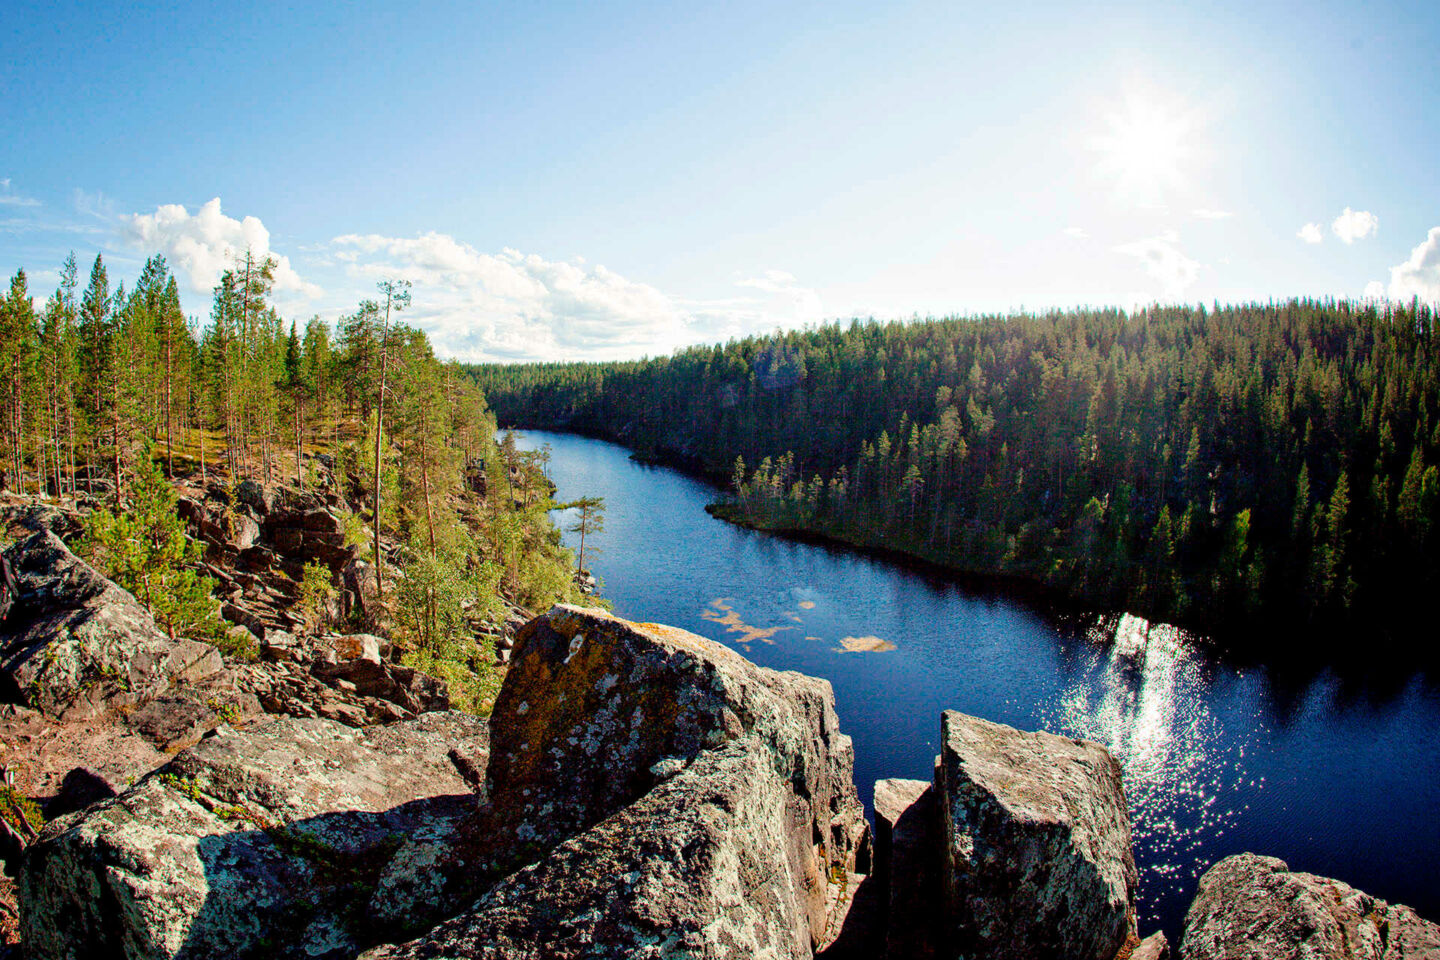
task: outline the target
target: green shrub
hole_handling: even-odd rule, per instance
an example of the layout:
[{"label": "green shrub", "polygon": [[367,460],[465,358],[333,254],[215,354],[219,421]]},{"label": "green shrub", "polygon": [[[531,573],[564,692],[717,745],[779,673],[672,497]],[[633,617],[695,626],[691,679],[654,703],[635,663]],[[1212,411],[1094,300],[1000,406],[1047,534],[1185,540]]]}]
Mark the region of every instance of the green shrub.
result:
[{"label": "green shrub", "polygon": [[97,509],[87,520],[81,550],[91,562],[143,604],[172,638],[181,635],[222,643],[226,624],[219,618],[219,602],[213,597],[214,581],[193,569],[203,554],[201,546],[186,536],[184,523],[174,511],[178,496],[148,452],[136,463],[131,509],[120,513]]},{"label": "green shrub", "polygon": [[319,632],[320,628],[324,626],[327,609],[338,593],[329,568],[322,564],[312,562],[305,564],[299,590],[298,612],[305,621],[306,631],[312,635]]},{"label": "green shrub", "polygon": [[29,798],[15,790],[11,785],[0,786],[0,817],[4,817],[12,826],[23,831],[25,825],[37,832],[45,826],[45,819],[38,805]]}]

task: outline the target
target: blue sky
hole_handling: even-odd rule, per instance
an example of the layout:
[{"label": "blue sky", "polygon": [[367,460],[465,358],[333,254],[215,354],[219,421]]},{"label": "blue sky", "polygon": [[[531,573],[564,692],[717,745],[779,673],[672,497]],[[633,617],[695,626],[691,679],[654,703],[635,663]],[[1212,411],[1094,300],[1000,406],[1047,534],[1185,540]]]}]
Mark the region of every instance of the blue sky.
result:
[{"label": "blue sky", "polygon": [[0,44],[0,270],[24,267],[43,298],[72,248],[86,269],[97,251],[127,280],[150,253],[163,252],[180,277],[186,311],[204,318],[218,270],[246,245],[283,257],[275,299],[287,318],[339,317],[390,275],[416,282],[411,321],[428,330],[441,353],[471,359],[620,358],[854,314],[887,317],[1152,301],[1230,301],[1316,295],[1440,298],[1440,14],[1428,3],[1132,4],[436,4],[99,6],[8,1]]}]

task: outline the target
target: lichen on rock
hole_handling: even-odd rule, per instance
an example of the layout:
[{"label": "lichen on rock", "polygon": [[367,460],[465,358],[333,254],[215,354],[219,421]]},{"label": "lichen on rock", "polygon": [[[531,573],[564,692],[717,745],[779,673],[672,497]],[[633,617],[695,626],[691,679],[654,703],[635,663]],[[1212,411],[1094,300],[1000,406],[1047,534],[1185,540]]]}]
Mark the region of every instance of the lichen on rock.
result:
[{"label": "lichen on rock", "polygon": [[598,611],[559,605],[524,628],[494,713],[483,850],[471,861],[498,879],[474,906],[417,940],[375,950],[369,957],[769,956],[807,958],[828,933],[829,883],[868,861],[868,832],[852,779],[853,755],[849,738],[840,733],[827,681],[762,669],[720,645],[672,627],[631,623]]},{"label": "lichen on rock", "polygon": [[1119,765],[1101,745],[1042,732],[1025,732],[949,710],[942,715],[941,752],[937,773],[944,840],[946,939],[957,956],[994,958],[1065,957],[1074,960],[1110,960],[1135,934],[1134,898],[1138,880]]},{"label": "lichen on rock", "polygon": [[1180,952],[1183,960],[1382,960],[1412,960],[1440,958],[1440,925],[1424,920],[1407,906],[1393,905],[1333,879],[1292,871],[1279,859],[1243,853],[1220,860],[1201,877],[1197,894],[1188,912]]},{"label": "lichen on rock", "polygon": [[349,957],[399,929],[419,931],[442,918],[444,878],[430,876],[426,842],[446,839],[448,830],[472,813],[478,800],[449,757],[459,743],[483,753],[484,722],[458,714],[428,714],[413,721],[361,731],[320,719],[275,718],[239,732],[223,728],[118,796],[50,823],[25,859],[20,879],[21,925],[29,957],[46,960],[101,956],[140,958],[221,957]]},{"label": "lichen on rock", "polygon": [[174,641],[157,627],[151,615],[135,598],[73,554],[53,532],[43,529],[5,551],[17,581],[21,600],[6,618],[0,649],[0,672],[17,700],[53,719],[85,720],[118,708],[135,706],[162,693],[173,684],[202,682],[223,670],[221,654],[208,644],[182,639]]}]

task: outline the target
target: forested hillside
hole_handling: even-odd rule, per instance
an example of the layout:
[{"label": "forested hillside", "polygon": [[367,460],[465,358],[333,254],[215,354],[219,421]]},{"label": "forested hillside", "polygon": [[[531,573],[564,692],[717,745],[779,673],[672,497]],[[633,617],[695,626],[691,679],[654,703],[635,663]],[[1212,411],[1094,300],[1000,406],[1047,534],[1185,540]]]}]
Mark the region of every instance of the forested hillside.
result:
[{"label": "forested hillside", "polygon": [[726,515],[758,526],[809,531],[864,545],[896,550],[965,571],[1025,577],[1087,602],[1233,634],[1274,621],[1346,628],[1364,623],[1367,639],[1425,612],[1439,582],[1435,522],[1440,505],[1440,367],[1434,350],[1435,316],[1424,306],[1295,301],[1215,308],[1156,307],[1131,315],[1114,309],[899,323],[853,322],[705,347],[638,362],[475,366],[471,372],[504,424],[566,428],[615,438],[644,453],[687,462],[731,483]]},{"label": "forested hillside", "polygon": [[[438,361],[425,334],[398,321],[411,299],[408,283],[385,281],[333,330],[317,317],[302,326],[283,321],[270,300],[275,262],[244,255],[222,273],[204,326],[182,315],[176,280],[162,256],[149,258],[132,289],[111,285],[105,263],[97,257],[83,286],[73,254],[62,266],[59,287],[38,307],[21,269],[0,301],[0,492],[68,504],[90,517],[85,549],[109,574],[144,599],[158,558],[197,571],[198,551],[184,548],[184,525],[175,515],[176,494],[160,476],[230,503],[242,481],[304,494],[321,486],[345,526],[346,549],[366,564],[383,621],[327,625],[388,632],[407,649],[410,662],[449,681],[457,702],[474,706],[477,670],[493,684],[493,668],[476,647],[476,622],[504,623],[507,601],[531,610],[581,595],[571,581],[573,560],[548,519],[541,471],[495,443],[495,420],[475,384],[454,365]],[[178,623],[185,634],[226,640],[211,577],[202,577]],[[301,603],[320,610],[341,586],[341,568],[305,567]],[[145,602],[174,628],[176,613]]]}]

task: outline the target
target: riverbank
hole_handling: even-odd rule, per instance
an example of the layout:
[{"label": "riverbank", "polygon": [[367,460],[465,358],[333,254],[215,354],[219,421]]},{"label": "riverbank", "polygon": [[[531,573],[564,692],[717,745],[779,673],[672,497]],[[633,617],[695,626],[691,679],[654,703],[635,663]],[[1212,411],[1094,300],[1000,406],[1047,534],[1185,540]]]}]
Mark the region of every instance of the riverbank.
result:
[{"label": "riverbank", "polygon": [[[709,468],[699,456],[663,446],[632,447],[626,430],[609,430],[568,424],[506,426],[516,430],[547,430],[615,444],[628,450],[630,459],[641,464],[674,470],[713,488],[715,498],[704,507],[711,516],[739,527],[813,545],[822,545],[854,552],[952,582],[967,589],[985,593],[996,592],[1050,614],[1083,621],[1129,613],[1160,620],[1155,611],[1142,608],[1124,609],[1091,600],[1026,573],[974,569],[904,549],[836,532],[765,520],[744,514],[726,499],[729,479],[722,471]],[[1287,668],[1315,672],[1332,666],[1339,669],[1402,673],[1440,666],[1440,647],[1424,650],[1385,631],[1367,636],[1365,644],[1356,644],[1353,629],[1246,614],[1239,622],[1217,627],[1213,619],[1193,617],[1163,618],[1218,654],[1248,668],[1282,659]],[[1297,646],[1291,640],[1298,625],[1306,631],[1307,643]]]},{"label": "riverbank", "polygon": [[902,550],[848,538],[827,532],[779,524],[767,524],[742,515],[724,498],[726,478],[718,472],[708,469],[699,457],[668,449],[651,447],[638,449],[629,445],[621,432],[571,427],[567,425],[535,426],[507,425],[505,430],[553,432],[615,444],[627,450],[630,460],[641,465],[672,470],[712,487],[716,499],[705,505],[705,511],[718,519],[741,528],[786,538],[801,543],[838,549],[893,564],[921,574],[941,578],[978,593],[998,592],[1049,613],[1083,618],[1123,613],[1086,602],[1033,578],[1016,575],[970,570]]}]

